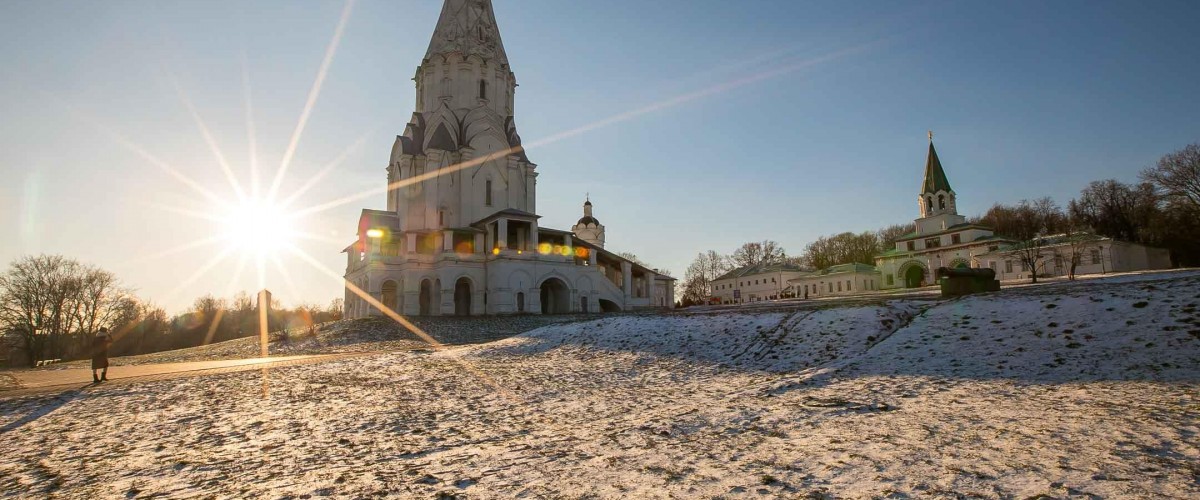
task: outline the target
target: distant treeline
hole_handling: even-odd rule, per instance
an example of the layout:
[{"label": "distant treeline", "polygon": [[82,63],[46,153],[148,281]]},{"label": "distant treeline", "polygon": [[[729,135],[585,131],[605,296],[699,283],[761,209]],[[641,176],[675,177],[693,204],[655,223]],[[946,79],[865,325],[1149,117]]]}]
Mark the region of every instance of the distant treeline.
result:
[{"label": "distant treeline", "polygon": [[[115,338],[109,353],[113,356],[134,355],[196,346],[257,335],[259,327],[255,299],[243,291],[228,299],[207,295],[197,298],[188,312],[169,317],[163,308],[140,299],[111,272],[57,254],[20,257],[0,276],[0,332],[3,336],[0,346],[0,363],[19,366],[49,359],[72,360],[90,358],[91,339],[101,327],[108,328]],[[286,310],[275,300],[268,319],[269,330],[294,329],[342,318],[342,300],[337,298],[325,307],[306,304]]]}]

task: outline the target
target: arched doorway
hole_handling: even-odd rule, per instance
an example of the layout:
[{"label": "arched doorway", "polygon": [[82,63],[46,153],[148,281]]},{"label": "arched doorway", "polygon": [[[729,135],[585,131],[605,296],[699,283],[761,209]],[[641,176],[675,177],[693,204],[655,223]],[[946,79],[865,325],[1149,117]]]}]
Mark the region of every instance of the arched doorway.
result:
[{"label": "arched doorway", "polygon": [[398,286],[396,282],[392,280],[388,280],[383,283],[381,291],[382,304],[393,312],[399,312],[398,293]]},{"label": "arched doorway", "polygon": [[569,307],[569,303],[570,291],[567,287],[564,282],[557,278],[549,278],[542,283],[540,290],[541,308],[543,314],[565,314],[570,312]]},{"label": "arched doorway", "polygon": [[909,268],[903,273],[906,288],[916,288],[924,285],[924,269],[916,265],[910,266]]},{"label": "arched doorway", "polygon": [[427,316],[431,314],[432,293],[432,284],[430,280],[426,279],[421,282],[419,298],[419,315],[423,316]]},{"label": "arched doorway", "polygon": [[601,311],[606,313],[613,312],[620,312],[621,310],[620,306],[615,302],[604,299],[599,299],[599,303]]},{"label": "arched doorway", "polygon": [[472,292],[470,280],[466,276],[458,279],[455,285],[454,294],[455,316],[469,316],[471,313],[471,296]]}]

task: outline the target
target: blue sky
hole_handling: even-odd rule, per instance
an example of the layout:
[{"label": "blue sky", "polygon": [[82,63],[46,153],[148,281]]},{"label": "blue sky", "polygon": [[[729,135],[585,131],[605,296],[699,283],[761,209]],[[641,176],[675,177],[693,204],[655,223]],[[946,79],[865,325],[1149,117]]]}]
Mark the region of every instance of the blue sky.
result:
[{"label": "blue sky", "polygon": [[[964,214],[978,215],[994,204],[1050,195],[1064,204],[1090,181],[1107,178],[1129,181],[1159,157],[1200,139],[1200,33],[1194,27],[1200,8],[1196,2],[953,2],[633,1],[495,0],[498,22],[518,83],[516,121],[527,143],[655,104],[674,103],[529,150],[540,171],[538,206],[543,225],[567,229],[579,216],[585,191],[608,230],[608,245],[680,274],[696,253],[709,249],[729,252],[745,241],[774,238],[795,254],[819,235],[912,221],[930,128]],[[234,195],[180,95],[191,101],[236,175],[249,184],[249,148],[243,68],[250,84],[257,157],[266,184],[283,157],[345,5],[340,2],[9,2],[0,5],[0,228],[0,262],[31,253],[62,253],[115,271],[142,296],[178,312],[198,295],[258,287],[254,272],[237,276],[234,255],[199,275],[195,272],[221,250],[218,244],[161,257],[162,251],[213,235],[214,223],[162,208],[212,211],[212,203],[114,139],[115,133],[222,196]],[[290,193],[357,141],[337,170],[297,201],[301,208],[382,186],[390,146],[413,111],[412,75],[428,43],[440,6],[439,0],[355,2],[282,187]],[[359,209],[385,207],[381,194],[304,219],[305,229],[328,240],[302,242],[301,248],[338,273],[345,266],[339,241],[351,242]],[[325,302],[342,294],[336,281],[291,257],[282,260],[288,277],[269,266],[265,283],[286,303]]]}]

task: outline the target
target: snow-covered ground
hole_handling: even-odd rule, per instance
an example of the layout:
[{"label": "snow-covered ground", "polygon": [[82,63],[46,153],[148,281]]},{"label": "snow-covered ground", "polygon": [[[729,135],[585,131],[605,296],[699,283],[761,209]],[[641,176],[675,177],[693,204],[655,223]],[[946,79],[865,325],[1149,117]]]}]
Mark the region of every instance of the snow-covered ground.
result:
[{"label": "snow-covered ground", "polygon": [[[272,331],[268,346],[270,356],[282,356],[394,351],[429,347],[427,342],[387,318],[365,318],[315,325],[309,329],[293,329],[286,337]],[[439,342],[448,345],[459,345],[485,342],[508,337],[546,325],[577,321],[585,317],[577,315],[552,316],[525,315],[500,317],[424,317],[411,319],[414,324]],[[261,350],[260,339],[255,336],[194,347],[133,356],[114,357],[110,360],[114,366],[223,360],[259,357]],[[48,365],[40,370],[57,370],[90,367],[90,359]]]},{"label": "snow-covered ground", "polygon": [[433,353],[392,353],[318,365],[125,386],[0,402],[0,489],[13,496],[111,497],[188,496],[244,497],[365,496],[390,493],[402,496],[601,498],[843,497],[986,498],[1197,498],[1200,486],[1200,272],[1033,287],[948,301],[895,299],[845,307],[613,317],[544,327],[512,338]]}]

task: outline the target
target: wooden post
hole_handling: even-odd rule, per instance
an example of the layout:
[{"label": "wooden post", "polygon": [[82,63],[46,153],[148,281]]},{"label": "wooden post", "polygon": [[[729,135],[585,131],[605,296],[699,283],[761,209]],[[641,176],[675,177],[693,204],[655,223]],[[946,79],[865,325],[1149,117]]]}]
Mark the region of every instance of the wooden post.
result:
[{"label": "wooden post", "polygon": [[271,294],[268,290],[264,289],[258,293],[258,302],[257,306],[259,322],[259,332],[261,352],[261,357],[268,357],[268,347],[269,313],[271,302]]}]

